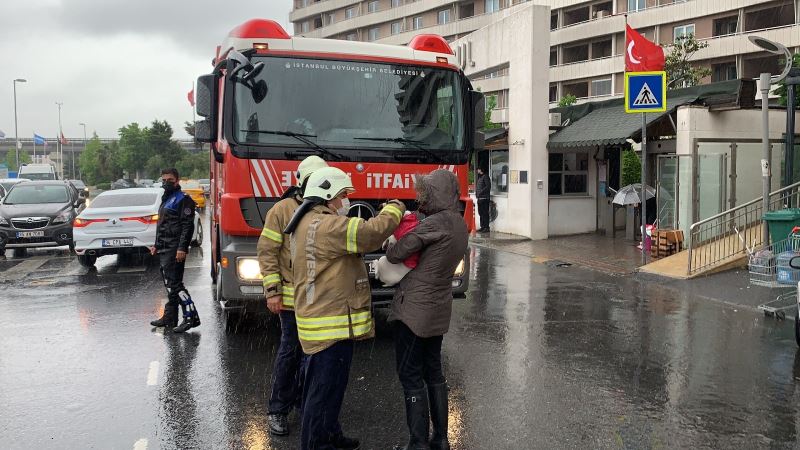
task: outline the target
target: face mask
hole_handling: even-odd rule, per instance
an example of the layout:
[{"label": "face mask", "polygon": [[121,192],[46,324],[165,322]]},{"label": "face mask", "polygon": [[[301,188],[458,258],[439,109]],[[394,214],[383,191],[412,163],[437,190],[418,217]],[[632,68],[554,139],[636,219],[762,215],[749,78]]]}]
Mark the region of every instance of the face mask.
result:
[{"label": "face mask", "polygon": [[176,183],[172,181],[163,181],[162,183],[162,187],[167,193],[174,191],[176,188]]},{"label": "face mask", "polygon": [[341,200],[341,207],[337,209],[337,214],[341,216],[347,216],[349,212],[350,204],[349,198],[345,198]]}]

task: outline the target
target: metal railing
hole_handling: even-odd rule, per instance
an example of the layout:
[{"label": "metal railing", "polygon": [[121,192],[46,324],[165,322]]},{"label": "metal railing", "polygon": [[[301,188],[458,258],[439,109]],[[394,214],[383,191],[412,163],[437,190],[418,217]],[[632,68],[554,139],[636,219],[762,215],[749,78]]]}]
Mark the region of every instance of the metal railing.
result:
[{"label": "metal railing", "polygon": [[[688,238],[688,274],[691,275],[725,260],[744,253],[748,250],[763,244],[762,240],[763,208],[763,200],[759,198],[698,222],[691,225]],[[771,193],[769,199],[769,210],[780,209],[791,205],[795,206],[800,205],[800,181]]]}]

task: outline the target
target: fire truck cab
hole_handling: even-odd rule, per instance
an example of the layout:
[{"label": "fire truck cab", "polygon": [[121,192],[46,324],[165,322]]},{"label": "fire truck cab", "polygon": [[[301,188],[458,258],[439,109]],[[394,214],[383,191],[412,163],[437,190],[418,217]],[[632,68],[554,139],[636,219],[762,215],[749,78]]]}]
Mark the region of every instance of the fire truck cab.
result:
[{"label": "fire truck cab", "polygon": [[[474,150],[483,146],[484,95],[473,90],[446,41],[438,35],[419,35],[406,47],[290,36],[275,21],[255,19],[234,28],[217,51],[212,73],[198,77],[196,92],[196,113],[203,118],[196,123],[196,139],[211,144],[211,205],[212,278],[215,282],[217,299],[224,308],[242,308],[252,304],[265,309],[256,247],[266,213],[294,183],[298,162],[310,155],[317,155],[351,175],[356,191],[351,197],[350,215],[367,219],[376,213],[380,204],[390,199],[401,199],[411,210],[415,210],[414,176],[443,168],[455,172],[461,185],[461,208],[469,230],[474,230],[473,207],[467,192],[468,163]],[[466,292],[469,276],[469,262],[466,254],[452,281],[455,294]],[[373,292],[376,304],[390,301],[392,292],[373,279]],[[381,255],[364,255],[365,264]]]}]

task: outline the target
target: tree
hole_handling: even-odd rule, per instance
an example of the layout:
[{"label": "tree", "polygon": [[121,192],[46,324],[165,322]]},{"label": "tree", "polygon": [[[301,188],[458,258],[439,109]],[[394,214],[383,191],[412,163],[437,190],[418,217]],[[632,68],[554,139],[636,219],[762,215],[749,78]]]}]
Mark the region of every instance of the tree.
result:
[{"label": "tree", "polygon": [[696,41],[694,35],[690,34],[676,38],[675,42],[666,46],[669,51],[665,60],[665,70],[667,74],[668,87],[691,87],[699,84],[701,80],[711,74],[711,69],[704,67],[694,67],[691,63],[691,59],[697,51],[708,47],[708,43]]},{"label": "tree", "polygon": [[631,148],[623,152],[622,159],[622,186],[626,186],[640,182],[641,178],[641,164],[639,158]]},{"label": "tree", "polygon": [[[774,92],[780,97],[779,100],[780,105],[785,106],[787,105],[788,100],[787,96],[788,92],[785,82],[781,82],[778,88]],[[800,86],[795,86],[795,108],[800,107]],[[793,57],[792,67],[796,68],[800,68],[800,53],[795,53]],[[785,60],[781,62],[781,65],[785,64]]]},{"label": "tree", "polygon": [[[9,171],[18,171],[19,166],[17,162],[16,155],[16,149],[12,148],[8,150],[6,156],[5,163]],[[28,153],[24,151],[19,151],[20,161],[22,164],[31,163],[32,159]]]},{"label": "tree", "polygon": [[576,96],[571,94],[567,94],[561,98],[558,104],[559,107],[565,107],[570,106],[576,103],[577,102],[577,98]]},{"label": "tree", "polygon": [[192,122],[186,121],[184,124],[184,129],[186,133],[193,137],[195,136],[195,124]]},{"label": "tree", "polygon": [[500,128],[502,126],[499,124],[491,122],[491,114],[493,110],[497,107],[497,95],[486,95],[486,100],[485,121],[484,130],[488,130]]},{"label": "tree", "polygon": [[85,182],[90,185],[96,185],[98,182],[110,180],[100,180],[98,173],[98,151],[102,144],[96,134],[94,134],[91,140],[86,143],[86,147],[79,157],[79,164],[80,170]]}]

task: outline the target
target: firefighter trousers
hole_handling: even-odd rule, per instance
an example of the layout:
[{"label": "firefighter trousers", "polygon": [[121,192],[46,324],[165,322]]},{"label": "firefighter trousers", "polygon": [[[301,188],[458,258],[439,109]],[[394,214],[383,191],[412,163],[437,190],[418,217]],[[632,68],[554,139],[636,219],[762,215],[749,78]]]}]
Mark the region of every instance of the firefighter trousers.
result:
[{"label": "firefighter trousers", "polygon": [[282,310],[279,314],[281,326],[281,337],[275,360],[272,381],[272,389],[268,405],[269,414],[288,414],[294,406],[299,406],[301,387],[300,371],[303,354],[299,341],[295,314],[293,310]]},{"label": "firefighter trousers", "polygon": [[353,356],[354,346],[354,340],[345,340],[337,342],[330,347],[315,354],[306,356],[304,364],[303,391],[301,418],[301,450],[332,450],[336,448],[332,444],[342,433],[339,417],[346,389]]}]

